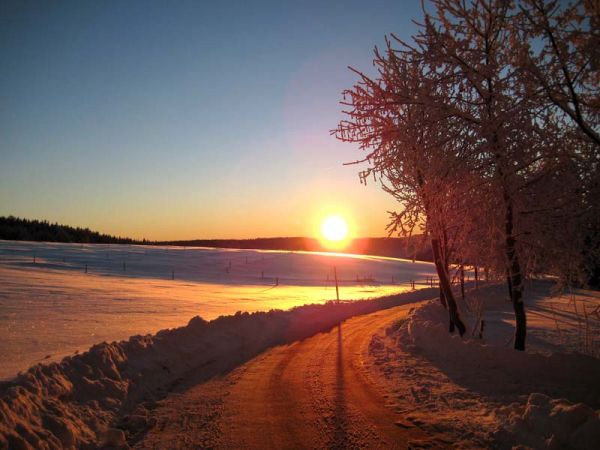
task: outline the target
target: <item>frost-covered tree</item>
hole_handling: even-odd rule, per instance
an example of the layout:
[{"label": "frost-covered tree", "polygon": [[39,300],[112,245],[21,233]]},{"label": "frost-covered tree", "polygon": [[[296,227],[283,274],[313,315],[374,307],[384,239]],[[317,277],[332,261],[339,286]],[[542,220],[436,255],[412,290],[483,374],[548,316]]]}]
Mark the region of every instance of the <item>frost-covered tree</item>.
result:
[{"label": "frost-covered tree", "polygon": [[[374,172],[382,177],[383,187],[403,205],[401,212],[392,214],[391,231],[406,235],[419,226],[429,235],[444,294],[455,304],[448,281],[448,262],[475,262],[505,276],[516,319],[514,348],[525,350],[526,317],[523,299],[523,281],[526,276],[553,271],[576,264],[581,252],[582,224],[597,220],[591,195],[598,169],[593,133],[598,128],[591,95],[578,96],[577,101],[587,108],[579,122],[562,108],[574,107],[573,99],[558,106],[543,89],[536,88],[530,61],[537,62],[540,71],[552,71],[541,64],[547,57],[529,60],[523,56],[523,31],[525,26],[535,27],[521,5],[505,0],[433,0],[427,3],[424,20],[411,44],[393,38],[394,48],[388,40],[385,54],[375,52],[376,78],[372,79],[359,72],[360,83],[344,93],[347,117],[335,131],[339,139],[359,143],[367,152],[368,169],[362,173],[364,179]],[[579,133],[574,133],[567,120],[577,124]],[[588,74],[580,74],[581,79],[594,79]]]},{"label": "frost-covered tree", "polygon": [[521,0],[518,4],[513,31],[515,35],[514,62],[516,67],[523,69],[528,79],[528,95],[541,97],[545,103],[556,108],[570,119],[591,142],[600,147],[600,2],[593,0],[578,0],[566,3],[555,0]]},{"label": "frost-covered tree", "polygon": [[368,167],[360,173],[362,182],[379,175],[384,190],[392,195],[404,207],[399,213],[393,212],[389,232],[410,236],[417,230],[429,235],[440,284],[442,301],[449,311],[451,331],[456,327],[462,336],[466,329],[462,320],[452,291],[448,268],[452,250],[452,237],[459,222],[452,220],[459,204],[454,201],[460,173],[467,176],[462,163],[469,146],[462,144],[461,132],[452,118],[438,115],[436,110],[429,107],[431,90],[438,87],[428,79],[429,66],[418,55],[394,37],[395,42],[405,48],[395,51],[388,40],[385,54],[376,49],[374,62],[378,71],[378,79],[373,79],[357,71],[361,81],[352,89],[345,91],[343,104],[349,107],[346,120],[341,121],[335,133],[342,141],[359,143],[360,147],[368,152],[365,160],[356,162],[368,162]]},{"label": "frost-covered tree", "polygon": [[[552,257],[545,260],[554,262],[552,269],[560,276],[563,283],[582,282],[600,283],[600,216],[600,3],[593,0],[578,0],[570,2],[563,2],[544,0],[522,0],[518,5],[513,26],[514,40],[513,65],[518,68],[527,95],[537,99],[549,122],[559,123],[569,155],[563,159],[562,170],[571,174],[571,184],[565,183],[560,197],[572,206],[568,218],[564,210],[558,213],[563,219],[560,225],[563,233],[554,245],[543,247],[556,250]],[[549,227],[541,236],[550,236],[555,229]],[[575,195],[564,195],[570,191],[576,191]],[[570,244],[557,247],[556,243]]]}]

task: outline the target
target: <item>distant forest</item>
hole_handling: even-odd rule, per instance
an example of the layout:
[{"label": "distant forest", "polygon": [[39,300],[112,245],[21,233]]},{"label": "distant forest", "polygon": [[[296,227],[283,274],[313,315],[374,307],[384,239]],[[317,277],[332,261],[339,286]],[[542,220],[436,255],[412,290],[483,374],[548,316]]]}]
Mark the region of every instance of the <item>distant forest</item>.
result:
[{"label": "distant forest", "polygon": [[[73,227],[43,220],[29,220],[10,216],[0,218],[0,240],[17,240],[74,243],[79,243],[169,245],[202,247],[299,251],[330,251],[317,239],[298,237],[286,237],[243,239],[179,240],[181,241],[151,241],[117,237],[93,231],[88,228]],[[339,252],[432,261],[432,257],[430,247],[424,244],[419,236],[412,239],[404,238],[358,238],[353,240],[347,248]]]},{"label": "distant forest", "polygon": [[143,243],[129,238],[117,237],[93,231],[88,228],[73,227],[45,221],[23,219],[16,217],[11,216],[7,217],[0,217],[0,239],[9,240],[43,241],[48,242],[79,243],[101,243],[106,244],[111,243],[122,244]]}]

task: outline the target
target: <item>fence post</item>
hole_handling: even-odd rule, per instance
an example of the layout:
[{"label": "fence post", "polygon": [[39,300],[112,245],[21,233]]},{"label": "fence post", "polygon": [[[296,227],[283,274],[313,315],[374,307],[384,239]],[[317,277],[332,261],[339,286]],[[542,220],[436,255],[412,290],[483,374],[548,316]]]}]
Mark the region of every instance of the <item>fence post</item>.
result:
[{"label": "fence post", "polygon": [[339,302],[339,288],[338,283],[337,270],[335,265],[334,267],[334,272],[336,291],[336,297],[338,304]]}]

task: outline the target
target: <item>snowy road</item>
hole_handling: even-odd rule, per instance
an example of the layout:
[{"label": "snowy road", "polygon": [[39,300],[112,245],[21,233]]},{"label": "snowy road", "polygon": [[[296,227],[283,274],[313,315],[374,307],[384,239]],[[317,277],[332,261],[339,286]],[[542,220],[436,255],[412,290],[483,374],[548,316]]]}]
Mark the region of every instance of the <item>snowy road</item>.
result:
[{"label": "snowy road", "polygon": [[274,348],[238,368],[226,377],[195,386],[183,392],[169,395],[152,414],[156,424],[135,448],[142,449],[175,448],[245,448],[250,449],[289,448],[407,448],[409,441],[422,439],[425,435],[417,428],[406,429],[395,424],[400,418],[386,402],[380,387],[369,375],[368,360],[368,348],[372,335],[406,315],[412,304],[350,319],[332,330],[292,344]]}]

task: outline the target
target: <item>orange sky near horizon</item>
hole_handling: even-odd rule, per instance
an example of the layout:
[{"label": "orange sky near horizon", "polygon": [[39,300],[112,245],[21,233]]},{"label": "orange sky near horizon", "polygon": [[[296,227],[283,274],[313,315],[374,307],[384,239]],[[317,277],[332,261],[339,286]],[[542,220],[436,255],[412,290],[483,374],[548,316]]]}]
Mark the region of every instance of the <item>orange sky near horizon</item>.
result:
[{"label": "orange sky near horizon", "polygon": [[121,213],[104,214],[105,208],[98,207],[82,210],[49,211],[41,216],[16,212],[0,211],[0,214],[11,214],[31,219],[47,220],[71,226],[84,227],[103,233],[137,239],[161,240],[214,239],[249,239],[263,237],[303,237],[322,238],[321,225],[327,216],[334,214],[344,217],[348,224],[350,238],[387,236],[385,228],[389,220],[386,210],[393,208],[393,204],[377,185],[361,186],[351,175],[343,189],[334,190],[332,186],[340,180],[331,180],[325,183],[317,183],[308,193],[296,192],[292,196],[274,195],[268,204],[246,204],[228,199],[226,204],[215,201],[209,205],[200,203],[197,207],[188,208],[186,204],[171,204],[162,212],[154,207],[155,202],[142,199],[135,207],[128,208],[116,201],[114,209],[124,209]]}]

